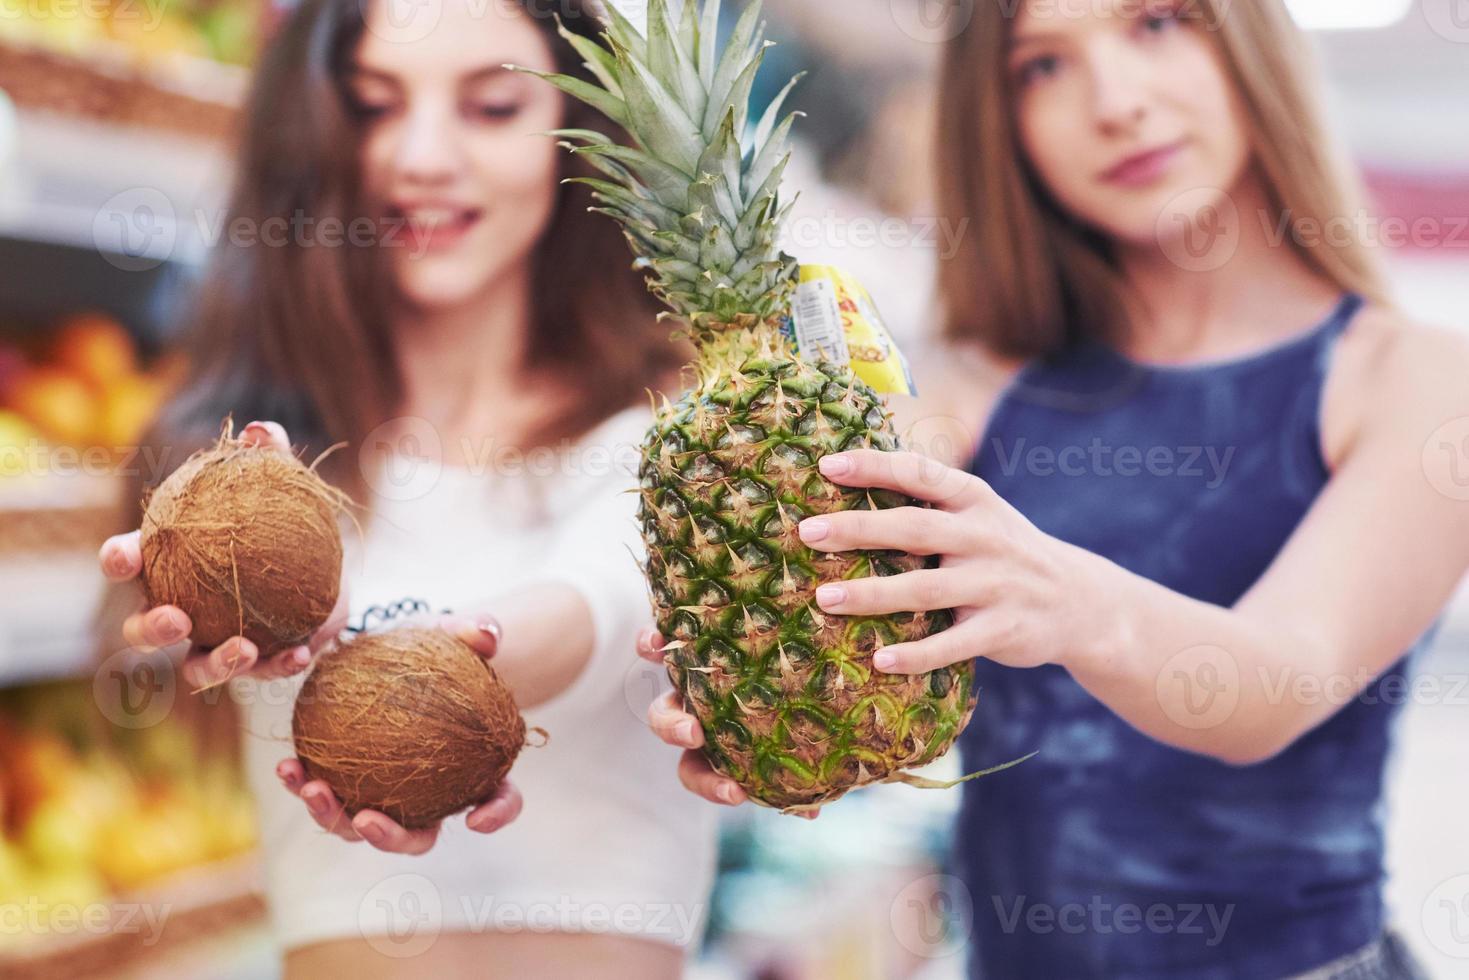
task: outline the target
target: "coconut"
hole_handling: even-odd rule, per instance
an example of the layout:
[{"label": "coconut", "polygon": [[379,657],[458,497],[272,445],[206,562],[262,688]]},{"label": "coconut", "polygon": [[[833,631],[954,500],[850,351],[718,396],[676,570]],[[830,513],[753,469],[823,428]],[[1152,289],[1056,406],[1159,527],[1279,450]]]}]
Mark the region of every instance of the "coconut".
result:
[{"label": "coconut", "polygon": [[232,438],[228,421],[215,447],[193,454],[145,500],[141,531],[142,583],[150,605],[176,605],[191,618],[193,641],[204,647],[215,647],[234,635],[244,635],[264,654],[304,643],[327,621],[338,599],[343,551],[338,517],[349,501],[299,460],[269,447],[254,447]]},{"label": "coconut", "polygon": [[512,695],[486,660],[463,642],[440,628],[406,626],[382,632],[361,635],[319,656],[303,684],[295,705],[292,729],[296,753],[308,779],[324,779],[350,815],[366,808],[381,811],[408,829],[424,828],[493,796],[526,743],[527,730]]}]

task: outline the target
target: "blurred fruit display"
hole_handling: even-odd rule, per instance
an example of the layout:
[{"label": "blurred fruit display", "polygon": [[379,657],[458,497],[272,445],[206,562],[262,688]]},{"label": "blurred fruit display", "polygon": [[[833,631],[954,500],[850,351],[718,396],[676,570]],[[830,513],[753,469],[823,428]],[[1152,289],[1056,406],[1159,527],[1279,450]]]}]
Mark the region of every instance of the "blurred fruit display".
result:
[{"label": "blurred fruit display", "polygon": [[266,6],[259,0],[26,0],[0,10],[0,86],[18,106],[126,124],[171,130],[210,139],[226,138],[232,130],[244,81],[243,67],[255,60]]},{"label": "blurred fruit display", "polygon": [[264,5],[258,0],[92,0],[83,4],[74,0],[29,0],[10,6],[0,18],[0,36],[67,53],[85,55],[107,41],[121,42],[139,61],[157,60],[181,55],[243,65],[254,59]]},{"label": "blurred fruit display", "polygon": [[108,724],[97,710],[90,681],[70,681],[0,691],[0,739],[6,747],[0,762],[0,905],[24,910],[21,920],[0,926],[0,973],[5,973],[6,955],[45,941],[50,933],[74,929],[77,912],[97,911],[190,869],[251,852],[256,838],[254,810],[232,751],[202,749],[197,731],[182,719],[167,715],[153,725],[130,730]]},{"label": "blurred fruit display", "polygon": [[65,446],[77,450],[99,450],[118,460],[133,450],[161,405],[180,369],[176,358],[159,358],[145,368],[135,341],[125,327],[105,314],[90,312],[67,316],[35,340],[0,336],[0,475],[19,476],[27,472],[44,476],[47,447]]}]

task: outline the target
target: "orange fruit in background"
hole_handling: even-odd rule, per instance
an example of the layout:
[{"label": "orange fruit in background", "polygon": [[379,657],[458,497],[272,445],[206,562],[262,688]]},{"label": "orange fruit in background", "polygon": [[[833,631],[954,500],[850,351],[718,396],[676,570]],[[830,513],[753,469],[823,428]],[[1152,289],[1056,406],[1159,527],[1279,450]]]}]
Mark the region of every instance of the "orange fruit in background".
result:
[{"label": "orange fruit in background", "polygon": [[26,371],[12,384],[7,401],[9,407],[31,422],[47,436],[63,444],[82,445],[93,434],[98,417],[98,395],[90,384],[73,374],[55,368],[41,367]]},{"label": "orange fruit in background", "polygon": [[53,366],[62,368],[99,387],[136,372],[138,367],[138,354],[135,341],[125,327],[112,317],[99,313],[85,313],[71,316],[56,326],[49,349],[48,362]]},{"label": "orange fruit in background", "polygon": [[125,449],[135,446],[160,408],[164,397],[164,386],[152,377],[132,375],[115,380],[104,387],[101,398],[95,440],[98,445],[115,449]]},{"label": "orange fruit in background", "polygon": [[24,475],[30,468],[30,453],[38,444],[45,443],[41,433],[27,420],[16,412],[0,409],[0,477]]}]

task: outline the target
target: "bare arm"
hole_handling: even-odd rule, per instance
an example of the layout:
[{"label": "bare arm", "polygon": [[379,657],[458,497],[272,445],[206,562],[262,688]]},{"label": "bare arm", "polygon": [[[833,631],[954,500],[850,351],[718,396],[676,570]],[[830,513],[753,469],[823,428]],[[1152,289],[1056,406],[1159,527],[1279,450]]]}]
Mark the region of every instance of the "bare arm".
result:
[{"label": "bare arm", "polygon": [[491,599],[472,611],[489,615],[504,630],[494,660],[494,668],[511,689],[522,710],[542,705],[568,689],[579,677],[591,658],[595,636],[591,612],[581,592],[569,584],[554,582],[532,586]]},{"label": "bare arm", "polygon": [[[1469,353],[1460,339],[1415,328],[1387,344],[1358,395],[1371,405],[1339,459],[1336,471],[1297,530],[1259,582],[1230,609],[1200,602],[1123,570],[1111,562],[1041,533],[976,477],[902,454],[852,453],[852,471],[829,476],[849,486],[891,486],[935,503],[935,511],[850,512],[803,523],[802,537],[823,551],[886,546],[943,555],[940,569],[840,584],[841,599],[817,598],[824,609],[849,615],[950,607],[958,612],[956,628],[918,642],[887,647],[877,658],[879,669],[912,673],[978,655],[1018,668],[1058,663],[1127,722],[1163,742],[1241,765],[1269,758],[1332,715],[1391,665],[1429,625],[1469,566],[1469,492],[1462,428],[1469,428]],[[1322,687],[1326,696],[1293,697],[1301,676]]]},{"label": "bare arm", "polygon": [[[823,610],[858,615],[953,607],[957,625],[942,634],[881,649],[873,663],[887,672],[919,672],[979,655],[1018,668],[1057,663],[1126,722],[1164,743],[1242,766],[1270,758],[1330,717],[1393,664],[1433,620],[1469,566],[1469,347],[1460,338],[1416,328],[1399,331],[1372,353],[1372,364],[1349,394],[1364,409],[1334,457],[1335,472],[1306,517],[1260,580],[1230,609],[1186,597],[1039,531],[975,476],[916,454],[861,451],[825,458],[821,465],[828,478],[848,486],[889,486],[935,504],[932,510],[851,511],[803,521],[802,538],[822,551],[880,547],[941,556],[941,567],[887,578],[828,583],[816,596]],[[702,740],[678,704],[665,697],[650,708],[650,722],[663,740],[693,750]],[[731,784],[690,751],[679,770],[688,788],[716,802],[738,802]],[[660,639],[650,634],[639,645],[642,656],[655,658]]]}]

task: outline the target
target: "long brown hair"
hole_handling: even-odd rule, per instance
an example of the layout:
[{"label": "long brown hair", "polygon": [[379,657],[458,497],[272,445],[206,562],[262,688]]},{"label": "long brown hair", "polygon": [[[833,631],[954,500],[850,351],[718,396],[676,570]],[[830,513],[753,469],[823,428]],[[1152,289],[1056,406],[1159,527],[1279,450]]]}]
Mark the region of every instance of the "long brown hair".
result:
[{"label": "long brown hair", "polygon": [[[1127,332],[1122,280],[1105,237],[1068,216],[1052,200],[1026,163],[1017,132],[1005,56],[1017,10],[1013,0],[978,0],[967,27],[948,41],[940,71],[938,167],[940,212],[956,225],[966,219],[970,230],[940,268],[939,287],[945,308],[944,335],[953,340],[978,340],[1004,357],[1042,356],[1084,335],[1114,340]],[[1214,34],[1247,116],[1256,167],[1261,175],[1272,211],[1299,225],[1359,213],[1359,180],[1324,122],[1314,52],[1280,0],[1227,3],[1220,0],[1184,0],[1181,16]],[[1287,240],[1314,271],[1340,287],[1380,301],[1388,292],[1376,260],[1362,243],[1323,241],[1309,246],[1293,234]]]},{"label": "long brown hair", "polygon": [[[215,437],[226,412],[242,423],[260,417],[285,424],[294,444],[312,454],[341,441],[352,447],[323,471],[361,500],[362,477],[357,467],[346,465],[369,432],[396,412],[403,394],[382,247],[316,247],[293,241],[281,247],[219,246],[206,273],[188,335],[193,375],[163,414],[150,442],[168,447],[172,465],[182,460],[184,449]],[[303,215],[342,228],[379,215],[364,194],[360,162],[361,128],[343,85],[343,76],[366,27],[362,0],[302,0],[263,52],[246,105],[236,181],[225,228],[242,218],[262,228]],[[644,390],[665,380],[683,359],[655,318],[659,309],[631,267],[631,257],[613,222],[589,212],[590,193],[581,185],[562,185],[550,226],[538,246],[533,277],[533,320],[522,369],[559,380],[579,393],[573,405],[531,434],[539,445],[575,436],[644,397]],[[522,10],[545,33],[559,71],[592,80],[571,45],[557,34],[554,19],[522,0]],[[568,30],[591,37],[601,29],[592,0],[564,0],[557,9]],[[594,111],[568,99],[565,127],[606,128]],[[565,154],[560,176],[593,175]]]}]

